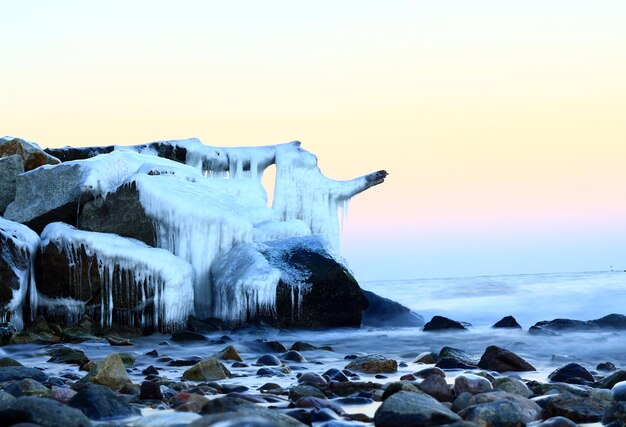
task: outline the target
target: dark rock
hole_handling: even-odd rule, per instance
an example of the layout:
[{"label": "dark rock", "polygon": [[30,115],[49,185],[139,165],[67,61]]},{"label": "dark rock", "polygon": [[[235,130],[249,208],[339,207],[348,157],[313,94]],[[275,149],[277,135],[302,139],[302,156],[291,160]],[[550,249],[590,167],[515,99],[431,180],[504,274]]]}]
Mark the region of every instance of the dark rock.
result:
[{"label": "dark rock", "polygon": [[605,371],[613,371],[617,370],[617,367],[611,362],[602,362],[604,363],[600,363],[596,366],[596,370]]},{"label": "dark rock", "polygon": [[604,416],[602,421],[604,425],[615,426],[623,427],[626,422],[626,402],[620,401],[613,404],[610,409],[608,409]]},{"label": "dark rock", "polygon": [[16,191],[16,184],[17,176],[24,171],[23,159],[18,155],[12,155],[0,158],[0,215],[4,212],[9,204],[15,199]]},{"label": "dark rock", "polygon": [[228,396],[211,400],[202,407],[201,414],[220,414],[229,413],[233,415],[233,418],[249,417],[258,417],[270,423],[270,425],[283,427],[303,427],[304,425],[296,419],[280,413],[280,412],[261,406],[254,404],[242,399]]},{"label": "dark rock", "polygon": [[601,328],[613,329],[620,330],[626,330],[626,316],[619,314],[610,314],[598,319],[593,320],[589,321]]},{"label": "dark rock", "polygon": [[307,362],[303,355],[299,352],[294,350],[291,350],[286,353],[285,353],[280,357],[284,360],[299,362],[304,363],[302,362]]},{"label": "dark rock", "polygon": [[158,384],[151,381],[144,381],[141,385],[140,393],[139,398],[143,400],[163,400],[163,395]]},{"label": "dark rock", "polygon": [[284,345],[277,341],[274,341],[259,339],[245,344],[254,352],[261,353],[267,351],[278,353],[283,353],[289,351]]},{"label": "dark rock", "polygon": [[489,346],[485,351],[478,364],[478,368],[500,372],[515,371],[535,371],[536,369],[518,355],[508,350],[495,346]]},{"label": "dark rock", "polygon": [[140,414],[140,410],[132,406],[124,399],[117,396],[107,387],[95,385],[89,385],[81,390],[69,401],[68,406],[79,410],[92,420],[102,420],[119,418],[138,415]]},{"label": "dark rock", "polygon": [[617,401],[626,401],[626,381],[623,381],[616,384],[612,387],[612,395],[614,400]]},{"label": "dark rock", "polygon": [[219,319],[214,318],[200,319],[192,315],[188,317],[187,329],[190,331],[204,334],[208,334],[217,331],[223,330],[225,326],[223,321]]},{"label": "dark rock", "polygon": [[153,357],[158,357],[159,355],[157,351],[158,350],[152,350],[146,353],[145,354],[145,355]]},{"label": "dark rock", "polygon": [[459,414],[464,420],[486,426],[516,426],[521,427],[526,425],[525,418],[514,403],[507,401],[497,401],[478,405],[473,405],[463,410]]},{"label": "dark rock", "polygon": [[0,357],[0,367],[15,366],[23,366],[20,362],[16,360],[9,357]]},{"label": "dark rock", "polygon": [[143,370],[142,371],[142,375],[159,375],[159,372],[154,366],[150,365],[150,366]]},{"label": "dark rock", "polygon": [[439,358],[438,354],[431,352],[423,352],[418,355],[413,362],[413,363],[424,364],[436,364],[439,359]]},{"label": "dark rock", "polygon": [[188,331],[174,331],[170,339],[175,342],[200,342],[209,341],[205,335],[199,333]]},{"label": "dark rock", "polygon": [[426,331],[456,330],[467,330],[467,328],[461,323],[457,321],[449,319],[445,317],[441,316],[434,316],[429,322],[425,324],[423,330]]},{"label": "dark rock", "polygon": [[550,374],[547,378],[552,382],[566,382],[571,379],[576,378],[592,382],[594,381],[592,374],[586,369],[582,366],[576,363],[571,363],[557,369]]},{"label": "dark rock", "polygon": [[62,162],[87,159],[102,154],[106,154],[112,152],[115,148],[115,146],[89,147],[68,147],[56,148],[46,148],[44,151]]},{"label": "dark rock", "polygon": [[383,401],[387,399],[394,394],[403,391],[415,393],[421,393],[420,389],[414,383],[407,381],[395,381],[390,383],[385,384],[384,389],[382,396]]},{"label": "dark rock", "polygon": [[569,393],[563,393],[558,395],[550,396],[547,400],[544,410],[544,417],[548,418],[558,416],[563,416],[577,423],[591,423],[601,421],[605,413],[611,408],[612,404],[611,400],[598,399],[587,397],[576,396]]},{"label": "dark rock", "polygon": [[50,394],[50,390],[39,382],[31,379],[24,379],[18,382],[14,382],[4,388],[4,391],[16,397],[27,396],[31,396],[48,397]]},{"label": "dark rock", "polygon": [[0,419],[4,425],[14,425],[20,423],[31,423],[36,424],[42,427],[87,427],[91,426],[89,419],[80,411],[53,400],[45,398],[33,397],[20,397],[0,410]]},{"label": "dark rock", "polygon": [[0,383],[12,381],[17,381],[25,379],[32,379],[39,382],[43,383],[47,381],[49,377],[44,373],[37,369],[21,366],[9,366],[5,367],[0,367]]},{"label": "dark rock", "polygon": [[439,355],[439,359],[448,358],[453,359],[464,364],[471,366],[478,366],[479,360],[469,353],[463,350],[451,347],[446,346],[441,349]]},{"label": "dark rock", "polygon": [[215,355],[216,358],[222,360],[230,360],[234,361],[241,362],[243,361],[240,355],[234,346],[230,345],[225,348],[217,353]]},{"label": "dark rock", "polygon": [[418,388],[425,393],[433,397],[441,402],[451,402],[454,397],[452,390],[444,378],[436,374],[434,374],[425,378],[422,382],[418,384]]},{"label": "dark rock", "polygon": [[326,399],[326,397],[318,388],[308,385],[300,384],[289,389],[289,398],[293,403],[303,397],[315,397],[323,399]]},{"label": "dark rock", "polygon": [[52,357],[47,361],[51,363],[74,364],[80,366],[81,366],[88,362],[89,360],[83,351],[71,347],[65,346],[59,347],[54,347],[49,350],[48,354]]},{"label": "dark rock", "polygon": [[105,338],[110,345],[113,346],[132,346],[133,344],[129,339],[120,337],[115,335],[106,335]]},{"label": "dark rock", "polygon": [[597,386],[600,388],[610,389],[616,384],[623,381],[626,381],[626,370],[619,370],[604,378],[597,383]]},{"label": "dark rock", "polygon": [[415,376],[424,379],[432,375],[437,375],[443,378],[445,378],[446,377],[445,372],[441,369],[437,367],[432,367],[434,368],[429,368],[423,369],[414,373]]},{"label": "dark rock", "polygon": [[306,351],[315,350],[318,348],[317,347],[309,343],[304,342],[300,342],[298,341],[293,344],[290,348],[290,350],[297,351]]},{"label": "dark rock", "polygon": [[380,355],[366,355],[353,360],[344,368],[370,374],[397,372],[397,361],[392,359],[388,359]]},{"label": "dark rock", "polygon": [[519,395],[500,391],[491,392],[473,395],[469,402],[469,407],[480,406],[497,402],[504,401],[512,403],[517,409],[517,415],[521,420],[525,424],[540,420],[542,416],[542,408],[535,402]]},{"label": "dark rock", "polygon": [[528,398],[533,395],[533,393],[526,384],[522,381],[516,378],[508,377],[501,377],[493,380],[492,385],[494,389],[514,394],[516,394],[525,398]]},{"label": "dark rock", "polygon": [[443,425],[461,421],[460,417],[433,398],[425,394],[403,391],[399,391],[385,400],[375,413],[374,422],[376,427],[417,426],[430,426]]},{"label": "dark rock", "polygon": [[519,324],[513,316],[506,316],[497,322],[491,327],[494,328],[509,328],[522,329],[521,325]]},{"label": "dark rock", "polygon": [[283,364],[282,363],[276,356],[267,354],[269,355],[264,355],[260,357],[257,361],[257,365],[270,366],[280,366]]},{"label": "dark rock", "polygon": [[425,322],[423,317],[397,302],[391,300],[380,296],[372,292],[363,290],[363,291],[369,303],[369,307],[363,312],[362,323],[364,325],[378,327],[392,326],[411,327],[423,326]]},{"label": "dark rock", "polygon": [[575,331],[577,330],[590,331],[606,329],[626,330],[626,316],[619,314],[611,314],[598,319],[586,321],[567,319],[556,319],[549,321],[542,321],[535,324],[534,326],[545,330],[545,329],[553,331]]},{"label": "dark rock", "polygon": [[480,376],[472,374],[462,374],[455,377],[454,388],[455,394],[459,395],[464,392],[467,392],[473,395],[475,394],[482,393],[492,390],[492,386],[489,380]]},{"label": "dark rock", "polygon": [[555,332],[545,328],[538,326],[534,325],[536,326],[531,326],[528,331],[531,335],[556,336],[560,335],[559,334]]},{"label": "dark rock", "polygon": [[555,417],[552,417],[537,425],[537,427],[576,427],[577,424],[570,420],[564,417],[559,416]]},{"label": "dark rock", "polygon": [[320,384],[325,384],[327,383],[326,379],[322,376],[313,372],[306,372],[298,377],[298,383]]},{"label": "dark rock", "polygon": [[[202,358],[197,356],[193,356],[188,359],[176,360],[171,360],[168,362],[168,366],[181,367],[188,366],[192,366],[202,360]],[[157,360],[157,361],[161,362],[161,359],[168,359],[166,358],[162,358]]]},{"label": "dark rock", "polygon": [[456,369],[475,369],[478,367],[474,365],[470,365],[451,358],[446,357],[441,359],[436,363],[435,367],[439,368],[443,370]]},{"label": "dark rock", "polygon": [[[13,336],[17,331],[16,327],[12,323],[8,322],[0,322],[0,346],[8,345],[10,342]],[[6,308],[4,311],[7,312]]]}]

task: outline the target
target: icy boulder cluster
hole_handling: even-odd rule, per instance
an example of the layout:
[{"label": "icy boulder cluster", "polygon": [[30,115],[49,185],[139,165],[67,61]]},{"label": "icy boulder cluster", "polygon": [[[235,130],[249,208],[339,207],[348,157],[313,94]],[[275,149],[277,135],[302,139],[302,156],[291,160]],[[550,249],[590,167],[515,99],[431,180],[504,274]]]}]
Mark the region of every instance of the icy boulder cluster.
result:
[{"label": "icy boulder cluster", "polygon": [[[72,322],[87,313],[104,328],[114,324],[164,331],[183,326],[191,314],[201,318],[217,318],[234,325],[257,319],[268,319],[281,326],[358,326],[367,302],[355,280],[337,256],[339,245],[339,213],[353,196],[385,180],[385,170],[347,181],[337,181],[325,177],[317,166],[317,158],[295,142],[273,146],[225,148],[208,146],[195,139],[156,142],[144,145],[49,149],[43,151],[35,144],[13,137],[0,138],[0,319],[22,327],[22,311],[31,318],[38,313]],[[277,167],[272,206],[260,179],[270,165]]]}]

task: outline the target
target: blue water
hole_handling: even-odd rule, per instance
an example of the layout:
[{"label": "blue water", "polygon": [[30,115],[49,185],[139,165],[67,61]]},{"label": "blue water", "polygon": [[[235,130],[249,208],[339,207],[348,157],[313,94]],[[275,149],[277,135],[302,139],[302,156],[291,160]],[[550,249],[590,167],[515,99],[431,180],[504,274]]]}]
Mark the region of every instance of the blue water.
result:
[{"label": "blue water", "polygon": [[582,320],[595,319],[611,313],[626,314],[626,272],[586,272],[584,273],[534,274],[453,278],[380,281],[361,282],[361,286],[380,295],[397,301],[423,315],[427,320],[436,314],[471,323],[476,326],[488,326],[507,315],[513,315],[525,329],[531,326],[538,321],[559,318],[568,318]]}]

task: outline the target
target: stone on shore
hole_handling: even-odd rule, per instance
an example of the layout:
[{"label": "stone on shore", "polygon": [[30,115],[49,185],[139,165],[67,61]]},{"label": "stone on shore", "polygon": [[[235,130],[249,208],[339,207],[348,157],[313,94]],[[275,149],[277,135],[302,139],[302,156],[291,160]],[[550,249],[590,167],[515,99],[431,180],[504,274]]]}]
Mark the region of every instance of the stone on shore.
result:
[{"label": "stone on shore", "polygon": [[496,322],[493,326],[492,324],[492,328],[505,328],[518,329],[522,329],[522,327],[521,326],[513,316],[507,316]]},{"label": "stone on shore", "polygon": [[22,366],[7,366],[5,367],[0,367],[0,383],[12,381],[19,381],[25,379],[31,379],[43,383],[47,381],[49,376],[40,370],[33,368]]},{"label": "stone on shore", "polygon": [[32,397],[20,397],[0,410],[0,419],[4,425],[14,425],[20,423],[29,423],[38,425],[42,427],[87,427],[91,426],[91,422],[82,412],[54,400],[46,398]]},{"label": "stone on shore", "polygon": [[441,316],[434,316],[431,320],[424,325],[423,330],[426,331],[432,331],[455,330],[467,330],[467,328],[460,322]]},{"label": "stone on shore", "polygon": [[457,396],[464,392],[467,392],[473,395],[486,392],[492,390],[492,386],[489,380],[483,377],[473,374],[462,374],[455,377],[454,387],[454,391]]},{"label": "stone on shore", "polygon": [[573,379],[577,379],[592,382],[594,381],[592,374],[584,367],[576,363],[570,363],[566,365],[561,367],[560,367],[551,373],[547,378],[552,382],[567,382]]},{"label": "stone on shore", "polygon": [[124,399],[114,394],[109,388],[103,386],[88,384],[81,390],[69,401],[68,406],[79,410],[89,418],[97,421],[118,418],[140,415],[140,410],[131,405]]},{"label": "stone on shore", "polygon": [[493,346],[489,346],[485,351],[478,364],[478,367],[482,369],[491,370],[499,372],[516,371],[535,371],[536,369],[521,357],[514,353],[501,347]]},{"label": "stone on shore", "polygon": [[377,327],[397,326],[402,327],[423,326],[425,322],[423,317],[397,302],[380,296],[370,291],[363,291],[369,303],[368,308],[363,312],[362,325]]},{"label": "stone on shore", "polygon": [[461,421],[460,417],[445,406],[432,397],[425,394],[405,391],[399,391],[385,400],[375,413],[374,424],[377,427],[412,426],[418,427],[435,426],[449,424]]},{"label": "stone on shore", "polygon": [[396,372],[398,367],[397,360],[389,359],[381,355],[372,354],[372,355],[361,356],[351,361],[345,368],[346,369],[353,370],[369,374],[388,373]]},{"label": "stone on shore", "polygon": [[117,353],[111,354],[101,361],[95,363],[90,372],[83,380],[108,387],[113,390],[117,391],[128,385],[132,384],[127,372],[121,356]]},{"label": "stone on shore", "polygon": [[196,381],[213,381],[225,379],[231,377],[230,373],[226,367],[219,362],[215,357],[211,357],[211,358],[200,361],[183,373],[182,378],[183,380]]},{"label": "stone on shore", "polygon": [[[254,404],[246,400],[236,397],[225,396],[221,398],[210,400],[204,404],[200,413],[203,414],[211,414],[212,417],[216,414],[229,414],[232,419],[240,419],[244,417],[257,417],[262,420],[268,421],[272,425],[278,427],[303,427],[306,425],[295,419],[289,416],[268,408]],[[204,426],[211,424],[199,423],[194,423],[194,425]]]}]

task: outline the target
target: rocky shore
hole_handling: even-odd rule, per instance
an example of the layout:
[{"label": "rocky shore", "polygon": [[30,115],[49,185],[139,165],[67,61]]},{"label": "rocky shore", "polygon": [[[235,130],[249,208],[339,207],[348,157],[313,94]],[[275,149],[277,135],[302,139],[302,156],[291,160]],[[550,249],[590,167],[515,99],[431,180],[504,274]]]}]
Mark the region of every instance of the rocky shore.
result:
[{"label": "rocky shore", "polygon": [[[485,345],[479,353],[462,348],[473,330],[459,330],[451,319],[435,317],[428,324],[449,325],[448,329],[423,328],[297,331],[280,330],[258,325],[232,330],[202,330],[200,320],[191,320],[195,330],[181,330],[168,335],[140,336],[140,331],[122,327],[101,337],[96,325],[87,316],[76,326],[64,328],[40,318],[19,334],[2,329],[10,344],[0,348],[0,425],[27,423],[44,426],[124,425],[135,426],[303,426],[427,426],[431,425],[482,426],[569,426],[587,422],[618,426],[626,422],[626,371],[608,361],[592,366],[571,356],[555,355],[543,362],[533,351],[514,352],[500,345]],[[560,329],[549,334],[524,331],[512,317],[502,318],[487,334],[469,338],[479,342],[525,339],[537,347],[557,338],[580,339],[581,334],[609,334],[621,336],[623,315],[611,315],[598,327],[573,329],[562,326],[576,322],[564,319],[542,322],[543,330]],[[435,343],[447,343],[436,350]]]}]

